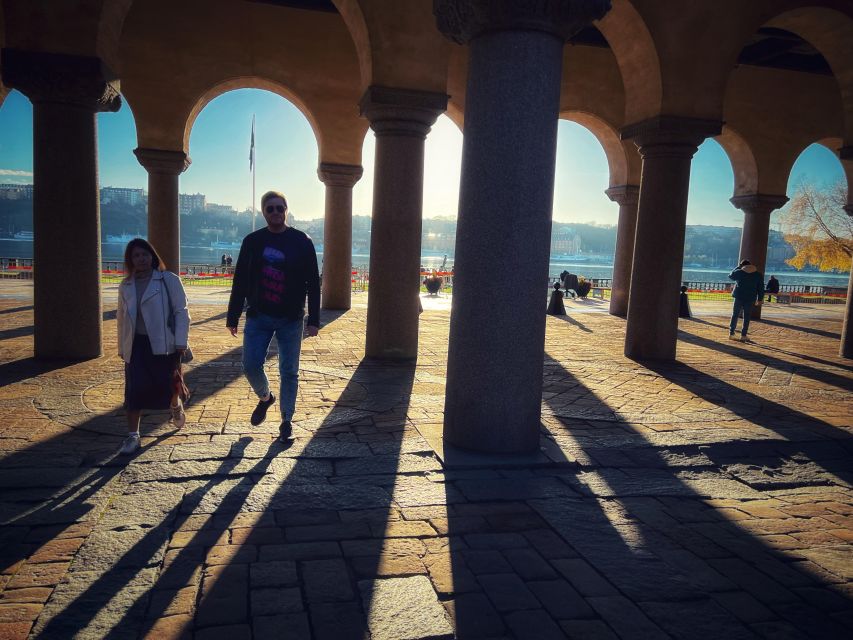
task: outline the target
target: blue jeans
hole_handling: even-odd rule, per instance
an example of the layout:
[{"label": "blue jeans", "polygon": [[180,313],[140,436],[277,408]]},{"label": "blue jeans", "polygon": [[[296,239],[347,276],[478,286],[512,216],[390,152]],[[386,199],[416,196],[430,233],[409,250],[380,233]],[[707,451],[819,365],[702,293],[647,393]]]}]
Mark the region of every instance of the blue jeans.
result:
[{"label": "blue jeans", "polygon": [[748,303],[735,297],[733,300],[733,310],[730,323],[730,333],[734,333],[736,329],[738,318],[742,313],[744,320],[741,334],[746,336],[749,326],[752,307],[752,303]]},{"label": "blue jeans", "polygon": [[273,334],[276,338],[279,352],[280,392],[279,400],[281,409],[282,420],[291,420],[294,414],[298,383],[298,371],[303,331],[303,319],[293,320],[286,318],[278,318],[258,313],[255,317],[247,317],[244,330],[242,363],[244,372],[253,390],[259,398],[265,397],[270,391],[268,379],[264,371],[264,365]]}]

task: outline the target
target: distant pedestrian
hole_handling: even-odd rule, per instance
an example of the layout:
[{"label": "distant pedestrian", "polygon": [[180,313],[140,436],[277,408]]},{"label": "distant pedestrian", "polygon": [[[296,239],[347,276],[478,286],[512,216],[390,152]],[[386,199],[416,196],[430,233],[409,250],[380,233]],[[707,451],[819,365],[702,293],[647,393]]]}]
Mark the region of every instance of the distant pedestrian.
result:
[{"label": "distant pedestrian", "polygon": [[231,267],[233,262],[233,259],[231,254],[228,254],[226,258],[226,265],[227,267]]},{"label": "distant pedestrian", "polygon": [[554,282],[553,289],[546,313],[550,315],[567,315],[563,301],[563,295],[560,289],[560,282]]},{"label": "distant pedestrian", "polygon": [[136,452],[140,446],[140,420],[142,410],[171,410],[171,421],[177,427],[183,427],[186,418],[176,379],[180,377],[180,364],[183,353],[188,348],[189,318],[186,295],[178,276],[168,271],[153,246],[144,239],[136,238],[127,243],[124,259],[126,276],[119,285],[117,318],[118,328],[118,351],[125,363],[125,385],[124,402],[129,432],[118,453],[126,455]]},{"label": "distant pedestrian", "polygon": [[750,321],[751,312],[754,305],[760,305],[763,300],[764,289],[763,282],[763,276],[749,260],[743,259],[728,277],[736,283],[731,295],[734,299],[733,308],[730,324],[729,339],[736,340],[735,332],[739,315],[743,314],[743,324],[740,341],[748,342],[747,334]]},{"label": "distant pedestrian", "polygon": [[688,295],[688,289],[685,285],[680,288],[679,311],[679,317],[684,318],[691,318],[692,316],[690,309]]},{"label": "distant pedestrian", "polygon": [[771,302],[771,294],[776,295],[776,299],[778,303],[778,294],[780,289],[780,285],[778,279],[776,279],[774,275],[771,275],[766,285],[765,290],[768,295],[767,302]]},{"label": "distant pedestrian", "polygon": [[223,253],[221,257],[221,266],[224,267],[227,265],[227,257],[225,253]]}]

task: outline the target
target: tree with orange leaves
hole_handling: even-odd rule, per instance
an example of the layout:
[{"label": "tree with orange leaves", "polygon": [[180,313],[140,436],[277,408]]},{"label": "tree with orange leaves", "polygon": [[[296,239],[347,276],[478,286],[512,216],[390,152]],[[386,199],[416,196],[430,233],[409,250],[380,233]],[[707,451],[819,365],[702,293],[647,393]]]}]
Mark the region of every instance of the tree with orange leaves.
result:
[{"label": "tree with orange leaves", "polygon": [[853,256],[853,217],[849,216],[843,208],[847,202],[847,187],[843,180],[828,188],[819,188],[812,183],[804,181],[798,186],[788,209],[781,218],[785,239],[793,248],[796,254],[785,262],[799,270],[807,266],[817,267],[821,271],[833,271],[850,272]]}]

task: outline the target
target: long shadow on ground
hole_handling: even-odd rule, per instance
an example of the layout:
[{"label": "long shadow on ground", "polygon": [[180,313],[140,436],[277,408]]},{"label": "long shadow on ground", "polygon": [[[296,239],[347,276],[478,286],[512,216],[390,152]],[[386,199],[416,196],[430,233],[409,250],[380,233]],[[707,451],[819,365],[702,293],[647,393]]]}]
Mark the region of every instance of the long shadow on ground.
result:
[{"label": "long shadow on ground", "polygon": [[[853,602],[844,591],[833,589],[839,579],[809,563],[809,543],[797,554],[785,555],[759,536],[774,534],[779,522],[752,518],[747,522],[727,520],[709,501],[728,501],[749,511],[749,502],[767,497],[756,488],[769,489],[736,467],[783,459],[832,467],[850,477],[849,456],[831,452],[825,437],[845,438],[847,433],[783,407],[747,416],[751,422],[772,430],[779,415],[814,430],[811,437],[792,443],[782,438],[765,442],[748,441],[696,442],[662,433],[658,441],[650,441],[621,420],[587,422],[577,418],[560,418],[566,406],[559,389],[572,396],[581,396],[603,415],[607,406],[595,407],[596,395],[555,360],[546,360],[546,383],[553,393],[547,403],[565,426],[550,431],[573,456],[579,468],[558,476],[572,491],[550,496],[543,479],[541,499],[529,502],[568,541],[574,556],[550,562],[572,586],[553,583],[552,590],[563,589],[570,607],[562,614],[581,618],[589,616],[577,594],[585,597],[585,604],[623,637],[661,637],[660,629],[676,638],[717,637],[747,637],[788,633],[818,638],[848,636]],[[759,399],[732,388],[727,383],[679,364],[662,366],[645,364],[652,372],[712,402],[719,402],[736,414]],[[810,487],[809,479],[802,477],[778,484],[779,488]],[[840,482],[836,478],[823,476],[816,483]]]},{"label": "long shadow on ground", "polygon": [[[334,438],[339,433],[353,431],[353,425],[379,423],[391,435],[402,429],[413,377],[414,365],[392,366],[361,362],[331,413],[316,427],[310,440],[297,439],[288,447],[242,439],[228,451],[192,454],[192,446],[183,449],[193,460],[132,465],[126,470],[131,486],[115,514],[127,513],[130,500],[149,495],[148,521],[154,525],[79,594],[74,591],[73,578],[65,589],[74,599],[45,624],[37,627],[42,636],[79,630],[100,631],[108,621],[110,638],[155,632],[158,618],[175,613],[177,604],[189,589],[200,604],[193,620],[181,620],[188,627],[199,628],[254,620],[255,632],[264,638],[283,622],[268,615],[290,615],[295,630],[313,627],[315,637],[340,638],[366,636],[374,577],[378,575],[399,456],[400,437],[382,442],[382,455],[375,457],[367,444]],[[158,512],[164,493],[173,495],[168,512]],[[310,617],[304,614],[298,579],[300,575]],[[118,525],[106,513],[107,528]],[[128,570],[133,565],[148,568],[138,572]],[[114,610],[101,621],[98,612]],[[131,595],[115,599],[119,589]],[[123,617],[114,622],[120,607]],[[104,535],[118,535],[113,528]]]}]

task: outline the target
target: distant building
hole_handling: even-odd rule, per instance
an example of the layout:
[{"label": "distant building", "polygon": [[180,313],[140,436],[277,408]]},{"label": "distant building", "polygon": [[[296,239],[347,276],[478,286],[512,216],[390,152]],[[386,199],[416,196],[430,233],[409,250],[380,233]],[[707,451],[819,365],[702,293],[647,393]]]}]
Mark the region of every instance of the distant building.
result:
[{"label": "distant building", "polygon": [[223,204],[213,203],[207,203],[204,208],[206,212],[213,213],[236,214],[236,210],[232,206]]},{"label": "distant building", "polygon": [[0,199],[7,200],[33,200],[33,184],[0,184]]},{"label": "distant building", "polygon": [[581,253],[582,244],[581,237],[570,227],[565,227],[561,228],[557,228],[552,232],[551,253],[574,255]]},{"label": "distant building", "polygon": [[206,195],[199,193],[194,194],[179,194],[179,215],[186,215],[195,210],[205,210],[206,204]]},{"label": "distant building", "polygon": [[115,203],[118,204],[126,204],[132,206],[140,205],[145,203],[146,199],[145,191],[141,189],[117,187],[105,187],[100,189],[100,200],[101,204]]}]

